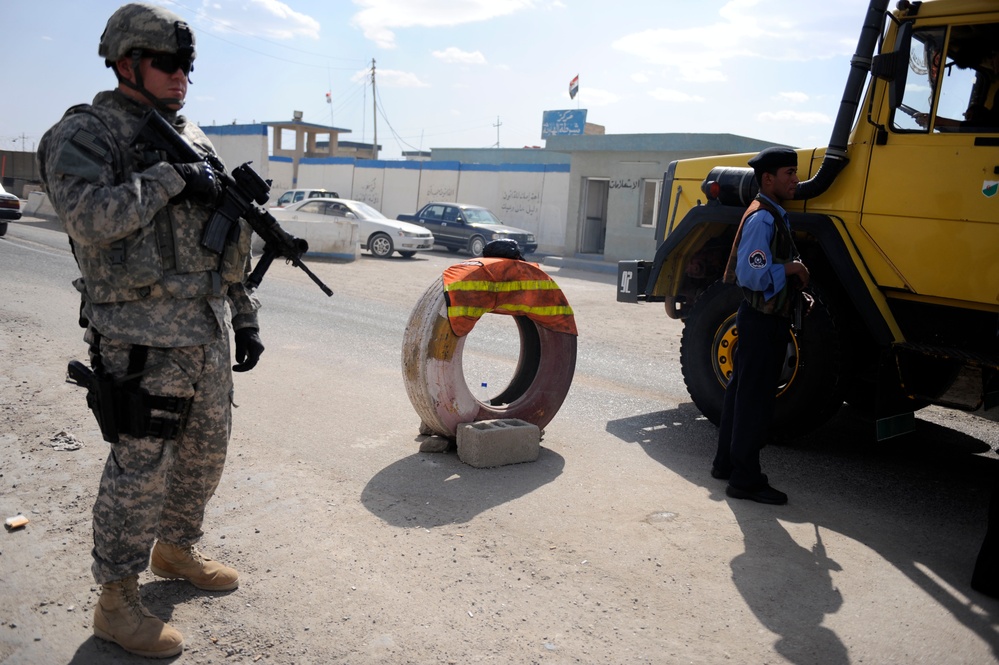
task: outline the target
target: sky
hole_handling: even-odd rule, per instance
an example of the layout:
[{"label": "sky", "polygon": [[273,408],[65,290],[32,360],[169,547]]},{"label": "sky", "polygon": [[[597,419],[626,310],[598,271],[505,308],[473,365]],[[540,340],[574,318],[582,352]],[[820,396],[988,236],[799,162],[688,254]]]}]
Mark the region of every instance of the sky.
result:
[{"label": "sky", "polygon": [[[827,146],[868,1],[803,2],[795,0],[315,0],[151,0],[181,15],[195,31],[197,55],[183,115],[203,126],[290,120],[300,110],[304,121],[343,128],[340,141],[372,142],[376,130],[382,159],[400,159],[403,152],[436,148],[543,147],[542,117],[545,110],[587,109],[587,122],[604,126],[607,134],[728,133],[800,147]],[[0,107],[0,149],[33,151],[44,133],[70,105],[91,101],[97,92],[115,87],[115,79],[96,52],[106,21],[122,2],[115,0],[3,0],[5,52],[13,57],[6,69],[7,92]],[[568,84],[578,74],[580,92],[571,100]],[[374,70],[377,109],[372,106],[372,66]]]}]

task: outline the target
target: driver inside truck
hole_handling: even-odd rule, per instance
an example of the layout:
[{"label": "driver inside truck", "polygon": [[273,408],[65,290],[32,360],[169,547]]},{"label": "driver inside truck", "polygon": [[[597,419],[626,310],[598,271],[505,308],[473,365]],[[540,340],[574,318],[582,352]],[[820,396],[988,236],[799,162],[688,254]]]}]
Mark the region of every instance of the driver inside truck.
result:
[{"label": "driver inside truck", "polygon": [[[932,95],[939,82],[943,86],[941,100],[948,94],[952,94],[958,84],[948,80],[954,68],[958,70],[968,70],[966,80],[973,75],[975,81],[967,93],[968,103],[961,120],[937,114],[934,124],[934,130],[954,132],[993,131],[999,128],[999,104],[996,99],[999,88],[999,24],[991,24],[975,28],[953,29],[946,59],[936,39],[925,40],[925,65]],[[920,127],[926,128],[929,123],[929,113],[917,113],[912,117]],[[941,81],[941,68],[945,72]]]}]

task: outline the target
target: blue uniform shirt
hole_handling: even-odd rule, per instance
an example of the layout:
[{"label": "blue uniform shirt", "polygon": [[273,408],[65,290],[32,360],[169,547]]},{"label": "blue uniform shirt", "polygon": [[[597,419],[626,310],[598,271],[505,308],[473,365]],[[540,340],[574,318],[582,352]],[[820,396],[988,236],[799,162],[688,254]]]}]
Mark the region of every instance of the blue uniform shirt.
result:
[{"label": "blue uniform shirt", "polygon": [[779,223],[789,226],[786,211],[776,202],[761,194],[760,196],[773,206],[781,214],[781,220],[777,221],[770,212],[764,209],[757,210],[745,220],[737,252],[736,275],[738,284],[753,291],[763,292],[765,300],[770,300],[785,287],[786,275],[783,264],[774,263],[771,251],[771,247],[775,233],[774,224]]}]

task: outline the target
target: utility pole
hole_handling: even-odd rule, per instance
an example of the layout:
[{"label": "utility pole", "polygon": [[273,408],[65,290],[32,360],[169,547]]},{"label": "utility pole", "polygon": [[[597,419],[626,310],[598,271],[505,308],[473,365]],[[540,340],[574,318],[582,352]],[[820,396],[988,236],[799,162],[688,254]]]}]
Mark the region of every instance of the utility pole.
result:
[{"label": "utility pole", "polygon": [[497,141],[495,145],[496,149],[500,147],[500,133],[499,128],[502,124],[500,121],[499,116],[497,116],[497,121],[495,125],[492,125],[497,128]]},{"label": "utility pole", "polygon": [[375,59],[372,57],[371,81],[372,87],[373,109],[373,132],[374,136],[372,153],[373,159],[377,159],[378,155],[377,134],[377,106],[375,82]]}]

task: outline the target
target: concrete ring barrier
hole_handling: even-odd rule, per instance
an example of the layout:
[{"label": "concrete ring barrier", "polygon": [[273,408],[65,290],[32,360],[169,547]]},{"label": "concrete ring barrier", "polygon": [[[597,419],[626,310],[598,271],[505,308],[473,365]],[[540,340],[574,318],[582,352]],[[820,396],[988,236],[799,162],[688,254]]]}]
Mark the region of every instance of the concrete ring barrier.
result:
[{"label": "concrete ring barrier", "polygon": [[485,403],[473,397],[464,377],[462,355],[466,336],[456,336],[448,320],[443,278],[438,278],[423,294],[412,311],[404,334],[402,356],[404,381],[409,398],[422,421],[420,433],[430,433],[453,439],[460,424],[486,420],[516,418],[543,428],[553,419],[568,393],[575,369],[577,346],[576,335],[551,330],[524,316],[514,316],[520,336],[520,352],[516,369],[508,387]]}]

